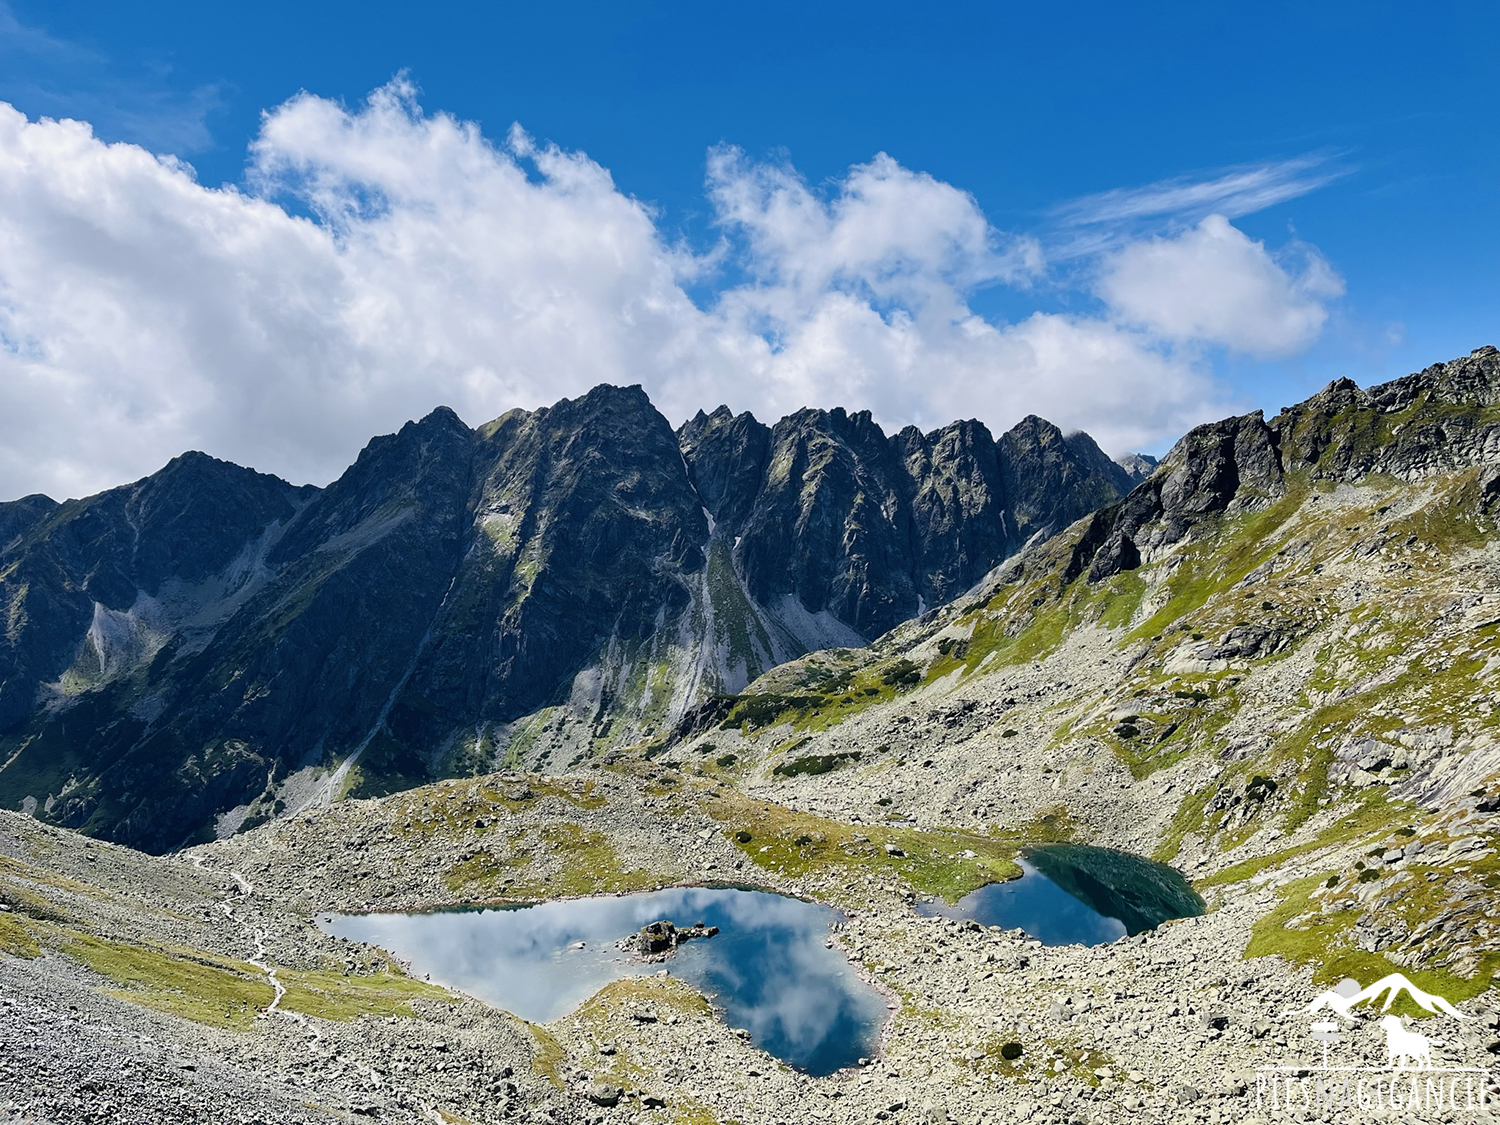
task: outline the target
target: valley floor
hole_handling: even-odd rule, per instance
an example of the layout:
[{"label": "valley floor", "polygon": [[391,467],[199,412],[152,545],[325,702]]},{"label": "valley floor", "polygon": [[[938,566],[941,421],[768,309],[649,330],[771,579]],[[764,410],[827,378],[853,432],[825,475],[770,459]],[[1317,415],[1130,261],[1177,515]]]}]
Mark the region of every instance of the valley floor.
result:
[{"label": "valley floor", "polygon": [[[1241,1121],[1259,1119],[1254,1067],[1308,1058],[1298,1010],[1317,992],[1310,973],[1279,958],[1241,956],[1279,896],[1268,884],[1235,883],[1208,914],[1102,947],[1044,947],[1020,933],[915,915],[912,900],[931,893],[954,895],[997,874],[1034,825],[1012,837],[922,827],[865,825],[791,808],[690,769],[635,763],[564,779],[500,774],[305,813],[185,855],[152,858],[3,813],[0,818],[0,1006],[0,1119],[29,1122],[311,1122],[337,1120],[718,1123],[903,1122]],[[312,911],[411,908],[462,902],[629,890],[677,882],[738,882],[832,901],[851,916],[837,939],[852,961],[890,996],[892,1013],[880,1058],[824,1079],[798,1074],[731,1033],[685,985],[655,977],[615,983],[574,1015],[540,1027],[406,976],[380,951],[326,936],[310,923]],[[1450,1040],[1456,1057],[1484,1058],[1494,1008]],[[257,1015],[275,995],[263,969],[249,963],[260,945],[287,993],[273,1013]],[[585,1094],[595,1081],[624,1088],[618,1107],[596,1106]],[[1001,1057],[1007,1042],[1024,1044],[1019,1060]],[[899,838],[902,858],[873,845]]]}]

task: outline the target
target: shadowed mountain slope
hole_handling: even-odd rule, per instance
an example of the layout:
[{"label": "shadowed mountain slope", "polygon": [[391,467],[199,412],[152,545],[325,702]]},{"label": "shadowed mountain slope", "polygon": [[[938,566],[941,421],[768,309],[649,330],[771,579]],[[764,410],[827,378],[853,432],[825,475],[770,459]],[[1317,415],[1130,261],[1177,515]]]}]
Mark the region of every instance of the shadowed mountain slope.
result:
[{"label": "shadowed mountain slope", "polygon": [[886,436],[867,413],[804,410],[767,428],[749,415],[700,414],[675,433],[639,388],[604,387],[538,411],[513,411],[475,431],[445,408],[372,442],[343,476],[325,489],[305,488],[191,453],[133,485],[61,505],[39,496],[0,505],[0,589],[9,625],[0,646],[0,804],[157,851],[349,790],[372,793],[512,762],[557,766],[664,733],[717,694],[736,691],[773,665],[826,645],[858,644],[965,590],[1028,540],[1043,538],[1125,491],[1130,479],[1088,440],[1030,418],[997,442],[979,422]]}]

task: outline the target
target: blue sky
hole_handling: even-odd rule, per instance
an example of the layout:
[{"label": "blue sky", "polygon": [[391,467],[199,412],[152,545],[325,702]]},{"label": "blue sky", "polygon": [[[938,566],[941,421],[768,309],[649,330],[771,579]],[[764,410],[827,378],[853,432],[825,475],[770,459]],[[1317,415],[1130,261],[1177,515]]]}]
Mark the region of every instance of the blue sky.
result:
[{"label": "blue sky", "polygon": [[[0,96],[28,120],[78,118],[97,139],[182,158],[202,188],[237,187],[234,208],[115,155],[99,178],[103,151],[64,133],[14,132],[0,194],[71,201],[25,217],[31,245],[0,269],[0,398],[13,421],[0,462],[0,493],[81,491],[148,470],[185,444],[299,478],[326,479],[370,434],[443,399],[472,421],[576,392],[593,380],[642,381],[671,417],[721,400],[768,415],[799,404],[869,406],[889,426],[970,412],[1003,427],[1030,408],[1097,433],[1108,448],[1163,449],[1186,425],[1236,409],[1275,409],[1341,374],[1370,384],[1497,341],[1497,120],[1493,62],[1500,12],[1494,4],[972,4],[290,5],[11,3],[0,7]],[[486,177],[514,168],[547,197],[511,205]],[[328,235],[325,258],[299,256],[300,228],[277,226],[269,206]],[[444,118],[477,126],[476,148],[443,150],[431,128]],[[556,339],[501,323],[475,326],[497,308],[556,326]],[[122,438],[106,452],[76,438],[78,413]],[[522,254],[506,221],[535,203],[524,228],[548,236]],[[434,256],[433,245],[506,241],[475,259]],[[569,249],[594,229],[616,230],[600,259]],[[230,325],[230,312],[274,288],[276,307]],[[69,299],[93,285],[86,323]],[[366,99],[395,89],[379,120]],[[487,158],[466,192],[448,190]],[[212,253],[190,238],[213,226]],[[564,294],[542,309],[527,294]],[[260,341],[295,339],[285,355]]]}]

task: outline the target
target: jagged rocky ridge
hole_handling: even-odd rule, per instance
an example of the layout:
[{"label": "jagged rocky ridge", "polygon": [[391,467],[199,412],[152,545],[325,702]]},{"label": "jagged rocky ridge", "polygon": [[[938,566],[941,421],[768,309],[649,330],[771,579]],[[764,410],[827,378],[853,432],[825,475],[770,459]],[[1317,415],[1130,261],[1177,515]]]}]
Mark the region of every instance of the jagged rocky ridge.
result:
[{"label": "jagged rocky ridge", "polygon": [[[1089,517],[1026,549],[966,593],[859,648],[814,652],[766,672],[720,717],[651,756],[596,757],[566,777],[501,772],[298,813],[183,855],[151,858],[3,812],[0,816],[0,1106],[26,1115],[153,1120],[160,1104],[219,1112],[229,1096],[245,1121],[445,1114],[481,1121],[660,1118],[861,1123],[880,1118],[1025,1123],[1043,1120],[1240,1121],[1255,1115],[1256,1067],[1315,1062],[1302,1010],[1334,982],[1403,973],[1475,1018],[1411,1025],[1439,1039],[1441,1065],[1485,1067],[1497,1052],[1500,864],[1500,527],[1495,506],[1495,352],[1439,367],[1404,411],[1314,412],[1328,440],[1321,456],[1289,456],[1285,428],[1265,478],[1246,471],[1256,458],[1176,451],[1201,469],[1142,495],[1179,497],[1136,528],[1139,564],[1090,581]],[[471,1001],[449,1005],[419,984],[408,1016],[379,950],[329,940],[307,921],[316,910],[402,909],[611,892],[724,879],[829,902],[851,913],[831,941],[892,993],[893,1023],[874,1065],[815,1080],[785,1069],[722,1027],[703,998],[669,975],[619,983],[556,1023],[534,1028]],[[1063,839],[1153,854],[1189,876],[1209,911],[1112,945],[1043,947],[1019,933],[915,915],[912,900],[977,885],[1026,842]],[[1339,1063],[1380,1067],[1386,1048],[1375,1008],[1342,1025]],[[295,989],[275,1018],[251,1021],[249,1004],[269,1001],[268,965]],[[226,991],[240,1000],[172,1017]],[[1475,370],[1485,384],[1445,401]],[[388,1015],[340,1023],[339,1009]],[[1389,427],[1362,455],[1370,427]]]},{"label": "jagged rocky ridge", "polygon": [[371,443],[342,477],[325,489],[300,487],[192,452],[136,484],[62,505],[40,496],[0,505],[0,593],[9,623],[0,647],[0,805],[156,851],[340,791],[378,792],[514,760],[560,768],[586,754],[666,730],[711,695],[735,691],[773,665],[826,645],[856,645],[965,590],[1007,556],[1125,493],[1132,479],[1088,438],[1029,417],[997,441],[978,421],[886,436],[867,413],[803,410],[769,427],[747,414],[699,414],[675,434],[639,388],[604,387],[546,409],[511,412],[474,431],[445,408]]},{"label": "jagged rocky ridge", "polygon": [[[1200,426],[1177,443],[1150,478],[1117,504],[1104,505],[1093,515],[1069,566],[1069,580],[1086,568],[1091,583],[1132,568],[1186,538],[1200,519],[1283,495],[1289,475],[1301,473],[1313,480],[1356,482],[1379,472],[1408,481],[1469,466],[1500,464],[1500,352],[1490,345],[1463,357],[1364,391],[1347,378],[1334,381],[1313,397],[1266,422],[1259,412]],[[1484,486],[1491,503],[1500,499],[1500,482],[1490,476]]]}]

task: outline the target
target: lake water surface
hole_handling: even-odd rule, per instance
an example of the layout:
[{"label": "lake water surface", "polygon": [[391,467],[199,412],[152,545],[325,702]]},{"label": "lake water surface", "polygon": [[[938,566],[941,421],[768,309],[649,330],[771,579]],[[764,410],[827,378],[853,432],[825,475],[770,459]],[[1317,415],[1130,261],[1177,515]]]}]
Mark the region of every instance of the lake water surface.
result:
[{"label": "lake water surface", "polygon": [[1130,853],[1109,849],[1067,844],[1042,846],[1028,851],[1021,860],[1022,878],[979,888],[951,907],[941,902],[919,906],[921,913],[978,920],[981,924],[1022,929],[1045,944],[1102,944],[1151,929],[1169,919],[1202,914],[1205,904],[1182,875],[1169,866]]},{"label": "lake water surface", "polygon": [[[639,894],[560,901],[514,908],[452,910],[415,914],[319,915],[320,928],[344,938],[376,944],[410,962],[414,973],[468,993],[531,1021],[544,1022],[569,1014],[609,981],[666,970],[709,996],[731,1027],[746,1028],[755,1044],[803,1071],[822,1076],[873,1054],[888,1011],[884,998],[860,978],[839,951],[824,947],[839,913],[825,906],[765,892],[718,888],[679,888]],[[700,921],[721,928],[717,937],[687,942],[663,963],[644,963],[615,948],[613,943],[660,918],[686,927]]]}]

